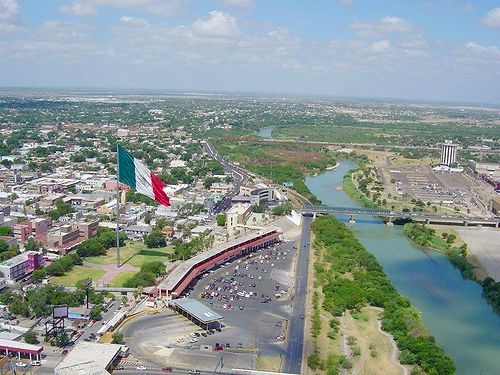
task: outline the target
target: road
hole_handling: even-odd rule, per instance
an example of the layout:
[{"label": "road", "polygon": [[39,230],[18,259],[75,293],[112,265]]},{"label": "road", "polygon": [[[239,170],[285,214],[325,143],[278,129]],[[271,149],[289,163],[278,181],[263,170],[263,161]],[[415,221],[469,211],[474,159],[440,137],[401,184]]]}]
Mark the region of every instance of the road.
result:
[{"label": "road", "polygon": [[249,177],[246,173],[222,157],[215,149],[211,143],[207,140],[200,141],[201,142],[208,155],[214,159],[220,162],[226,171],[230,172],[233,178],[234,182],[234,189],[229,193],[214,207],[213,212],[214,214],[218,214],[226,211],[230,207],[232,198],[239,193],[240,187],[248,182]]},{"label": "road", "polygon": [[303,216],[300,244],[298,250],[295,286],[295,293],[293,303],[292,311],[290,315],[288,336],[287,351],[282,372],[301,374],[304,340],[304,321],[306,313],[306,304],[308,277],[310,241],[310,234],[313,217],[307,216]]}]

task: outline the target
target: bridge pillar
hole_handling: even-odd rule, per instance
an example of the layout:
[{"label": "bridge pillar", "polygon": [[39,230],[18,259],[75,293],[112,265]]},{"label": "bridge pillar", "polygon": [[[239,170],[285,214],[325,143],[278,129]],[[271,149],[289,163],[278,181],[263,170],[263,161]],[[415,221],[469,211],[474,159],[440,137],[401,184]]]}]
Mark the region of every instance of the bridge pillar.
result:
[{"label": "bridge pillar", "polygon": [[393,219],[393,217],[388,217],[388,221],[386,223],[387,226],[391,226],[392,227],[394,225],[392,221]]},{"label": "bridge pillar", "polygon": [[355,224],[355,215],[353,214],[350,215],[349,223],[351,224]]},{"label": "bridge pillar", "polygon": [[495,224],[495,228],[499,228],[500,226],[500,222],[496,222]]},{"label": "bridge pillar", "polygon": [[426,218],[425,221],[426,224],[430,224],[430,219],[428,218]]},{"label": "bridge pillar", "polygon": [[464,220],[463,223],[465,227],[468,227],[468,223],[469,224],[467,220]]}]

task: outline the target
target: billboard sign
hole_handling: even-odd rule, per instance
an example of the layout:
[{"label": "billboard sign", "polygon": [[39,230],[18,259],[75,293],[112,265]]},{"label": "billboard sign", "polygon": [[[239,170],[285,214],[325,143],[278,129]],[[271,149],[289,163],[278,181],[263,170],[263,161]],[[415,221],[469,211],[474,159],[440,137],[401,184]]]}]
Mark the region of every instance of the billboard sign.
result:
[{"label": "billboard sign", "polygon": [[61,305],[57,306],[54,306],[53,309],[53,318],[64,318],[68,317],[68,306],[66,305]]}]

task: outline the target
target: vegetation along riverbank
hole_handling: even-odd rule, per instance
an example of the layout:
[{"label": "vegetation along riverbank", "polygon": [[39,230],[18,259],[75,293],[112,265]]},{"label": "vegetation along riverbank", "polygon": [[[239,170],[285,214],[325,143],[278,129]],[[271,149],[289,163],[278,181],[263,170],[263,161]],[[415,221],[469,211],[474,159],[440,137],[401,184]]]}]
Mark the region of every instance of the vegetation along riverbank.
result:
[{"label": "vegetation along riverbank", "polygon": [[[336,340],[338,331],[338,319],[347,311],[357,314],[366,306],[379,307],[383,309],[382,318],[382,328],[393,336],[401,352],[399,362],[413,366],[412,374],[433,374],[446,375],[455,374],[455,366],[453,361],[436,343],[434,339],[425,329],[419,312],[413,307],[408,299],[400,295],[392,285],[374,256],[369,253],[348,228],[334,217],[323,217],[316,220],[312,226],[315,237],[314,246],[315,253],[320,255],[314,265],[315,288],[320,292],[313,295],[312,337],[321,329],[318,317],[322,310],[331,315],[329,339]],[[321,353],[316,349],[308,358],[308,366],[313,369],[322,370],[329,374],[336,374],[339,366],[349,367],[345,357]]]}]

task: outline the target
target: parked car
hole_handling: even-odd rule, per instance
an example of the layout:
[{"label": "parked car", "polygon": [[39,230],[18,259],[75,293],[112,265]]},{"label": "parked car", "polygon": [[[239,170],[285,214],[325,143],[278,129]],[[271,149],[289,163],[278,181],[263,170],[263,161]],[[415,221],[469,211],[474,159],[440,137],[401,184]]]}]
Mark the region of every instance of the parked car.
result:
[{"label": "parked car", "polygon": [[23,362],[20,361],[16,363],[16,367],[23,367],[23,368],[27,366],[27,364]]},{"label": "parked car", "polygon": [[162,368],[162,372],[171,372],[174,370],[170,367],[164,367],[166,368]]},{"label": "parked car", "polygon": [[39,361],[31,361],[30,364],[32,366],[41,366],[41,362]]}]

